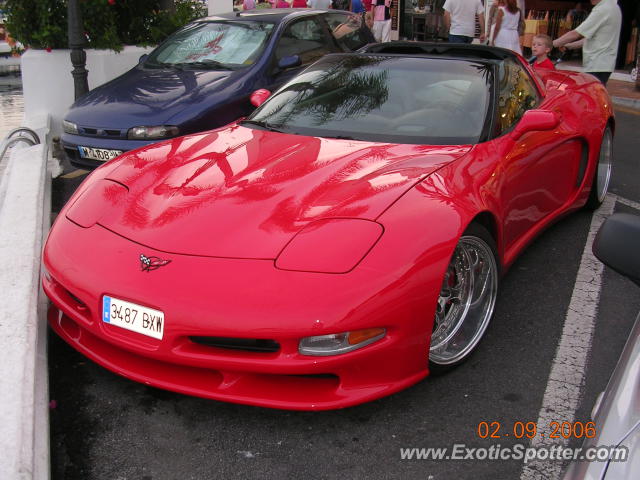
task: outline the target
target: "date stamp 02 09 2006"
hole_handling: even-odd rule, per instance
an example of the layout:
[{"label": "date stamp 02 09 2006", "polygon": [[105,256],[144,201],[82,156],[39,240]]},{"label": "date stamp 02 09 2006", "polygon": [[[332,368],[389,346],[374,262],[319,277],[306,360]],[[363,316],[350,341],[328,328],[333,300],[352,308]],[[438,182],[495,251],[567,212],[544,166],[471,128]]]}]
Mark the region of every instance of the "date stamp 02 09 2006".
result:
[{"label": "date stamp 02 09 2006", "polygon": [[557,422],[553,421],[545,428],[539,428],[536,422],[531,421],[523,422],[519,421],[515,422],[511,425],[506,425],[498,421],[487,422],[486,420],[478,423],[476,431],[479,438],[484,439],[496,439],[507,438],[524,439],[522,438],[532,439],[537,436],[542,438],[557,439],[567,439],[574,438],[578,439],[589,438],[594,438],[597,432],[595,422],[582,422],[578,421],[574,422]]}]

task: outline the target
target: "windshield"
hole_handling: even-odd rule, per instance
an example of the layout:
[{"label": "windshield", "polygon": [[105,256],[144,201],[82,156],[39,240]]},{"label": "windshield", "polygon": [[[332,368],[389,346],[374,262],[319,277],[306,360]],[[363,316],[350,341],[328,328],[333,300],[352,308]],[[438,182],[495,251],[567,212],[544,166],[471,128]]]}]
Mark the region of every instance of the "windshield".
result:
[{"label": "windshield", "polygon": [[492,70],[490,65],[471,60],[372,56],[331,55],[323,58],[283,87],[246,121],[247,126],[303,135],[398,143],[429,144],[466,144],[477,143],[483,131],[489,103]]},{"label": "windshield", "polygon": [[191,68],[237,68],[253,64],[262,52],[274,27],[272,23],[252,21],[221,22],[200,22],[192,24],[177,32],[155,50],[145,62],[145,66],[152,67],[169,65],[173,66]]}]

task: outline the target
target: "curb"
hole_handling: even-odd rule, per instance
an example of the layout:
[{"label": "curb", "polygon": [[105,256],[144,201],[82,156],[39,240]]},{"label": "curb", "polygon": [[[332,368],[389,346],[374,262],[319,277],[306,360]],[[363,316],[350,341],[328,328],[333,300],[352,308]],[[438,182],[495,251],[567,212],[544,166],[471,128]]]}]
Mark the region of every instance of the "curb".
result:
[{"label": "curb", "polygon": [[49,227],[51,185],[47,162],[50,154],[47,139],[49,128],[48,117],[40,117],[30,126],[36,129],[43,143],[28,148],[17,145],[8,156],[6,169],[3,175],[4,192],[0,210],[0,321],[0,390],[2,394],[0,449],[0,478],[16,480],[50,479],[48,387],[46,344],[46,302],[40,287],[40,260],[43,243]]},{"label": "curb", "polygon": [[616,105],[633,109],[640,111],[640,99],[635,99],[616,96],[611,97],[613,104]]}]

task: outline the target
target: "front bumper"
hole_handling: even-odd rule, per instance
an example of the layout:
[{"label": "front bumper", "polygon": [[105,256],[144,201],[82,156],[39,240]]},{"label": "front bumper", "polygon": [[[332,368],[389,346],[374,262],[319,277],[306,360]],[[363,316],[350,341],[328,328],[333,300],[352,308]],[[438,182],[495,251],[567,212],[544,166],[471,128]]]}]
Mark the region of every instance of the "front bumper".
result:
[{"label": "front bumper", "polygon": [[[431,326],[425,319],[432,318],[434,301],[427,296],[411,296],[409,281],[390,289],[389,277],[362,266],[348,274],[338,275],[283,271],[275,268],[272,260],[229,259],[173,255],[133,243],[98,226],[84,229],[61,217],[52,230],[45,249],[43,287],[53,304],[49,312],[49,323],[56,333],[81,353],[114,372],[142,383],[199,397],[274,408],[309,410],[341,408],[369,401],[404,389],[427,375],[428,338]],[[161,341],[101,322],[102,295],[110,295],[161,310],[165,313],[165,334]],[[370,327],[385,327],[388,333],[383,339],[356,351],[337,356],[319,357],[299,355],[298,348],[299,338]],[[262,353],[223,349],[195,343],[189,338],[194,335],[222,337],[273,339],[281,346],[277,352]],[[141,253],[171,259],[171,264],[152,272],[142,272],[138,260]]]}]

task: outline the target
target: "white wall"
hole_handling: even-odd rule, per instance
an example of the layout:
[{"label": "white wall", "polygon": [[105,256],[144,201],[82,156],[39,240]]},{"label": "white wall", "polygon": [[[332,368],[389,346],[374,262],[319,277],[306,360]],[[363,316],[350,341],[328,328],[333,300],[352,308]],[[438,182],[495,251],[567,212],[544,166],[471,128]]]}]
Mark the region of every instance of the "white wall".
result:
[{"label": "white wall", "polygon": [[[61,121],[74,100],[74,91],[73,78],[71,74],[73,67],[71,63],[69,50],[53,50],[49,53],[44,50],[29,49],[21,56],[21,65],[24,105],[24,114],[26,119],[32,118],[37,115],[44,115],[49,114],[51,118],[51,133],[58,136],[61,132]],[[149,53],[153,48],[126,47],[119,54],[111,50],[87,50],[88,88],[92,89],[120,75],[137,64],[140,56],[145,53]]]},{"label": "white wall", "polygon": [[233,11],[233,0],[208,0],[208,11],[209,15],[219,14]]}]

